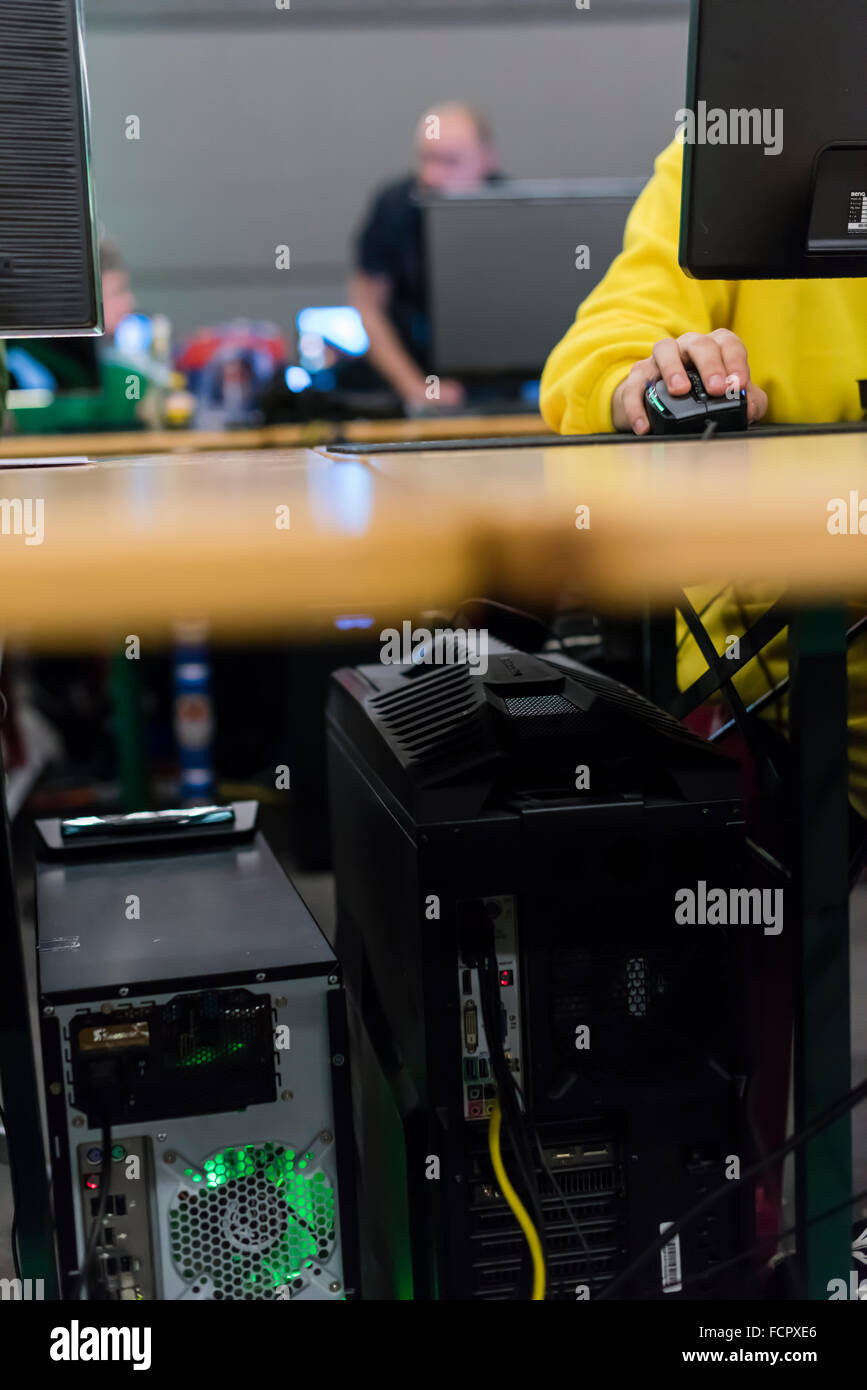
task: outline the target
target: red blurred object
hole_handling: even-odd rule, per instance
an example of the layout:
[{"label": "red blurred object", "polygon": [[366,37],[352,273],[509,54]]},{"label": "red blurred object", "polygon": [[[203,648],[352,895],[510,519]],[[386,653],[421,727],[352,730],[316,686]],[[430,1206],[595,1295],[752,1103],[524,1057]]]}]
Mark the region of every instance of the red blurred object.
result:
[{"label": "red blurred object", "polygon": [[187,374],[203,370],[219,353],[229,356],[242,352],[249,352],[258,357],[269,359],[272,371],[289,359],[289,344],[276,325],[239,321],[216,327],[206,327],[198,330],[185,341],[176,357],[176,367]]}]

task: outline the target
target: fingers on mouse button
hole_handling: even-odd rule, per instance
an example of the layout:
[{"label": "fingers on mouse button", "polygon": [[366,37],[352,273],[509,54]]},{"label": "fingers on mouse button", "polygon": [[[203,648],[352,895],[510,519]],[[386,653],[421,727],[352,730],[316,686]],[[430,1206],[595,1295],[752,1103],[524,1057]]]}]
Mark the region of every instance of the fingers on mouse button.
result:
[{"label": "fingers on mouse button", "polygon": [[703,400],[707,398],[707,390],[699,373],[694,372],[690,374],[691,388],[698,399]]}]

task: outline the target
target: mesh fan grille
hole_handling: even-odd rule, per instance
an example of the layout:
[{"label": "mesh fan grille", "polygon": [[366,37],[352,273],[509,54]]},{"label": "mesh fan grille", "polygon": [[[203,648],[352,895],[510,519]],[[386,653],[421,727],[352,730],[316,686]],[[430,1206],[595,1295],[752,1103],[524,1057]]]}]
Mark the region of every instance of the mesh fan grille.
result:
[{"label": "mesh fan grille", "polygon": [[[162,1011],[161,1034],[166,1061],[176,1069],[206,1068],[214,1062],[223,1067],[237,1054],[249,1052],[259,1055],[272,1049],[270,999],[239,991],[206,991],[194,996],[180,995],[165,1005]],[[217,1084],[224,1078],[218,1075]]]},{"label": "mesh fan grille", "polygon": [[580,1014],[590,1018],[615,1020],[624,1016],[642,1020],[657,1006],[660,998],[653,984],[654,977],[662,971],[662,959],[659,952],[652,952],[647,955],[595,952],[580,948],[567,948],[558,953],[555,959],[556,983],[554,992],[552,1018],[565,1025],[571,1036],[573,1015]]},{"label": "mesh fan grille", "polygon": [[225,1149],[213,1154],[203,1165],[203,1183],[199,1191],[180,1190],[169,1208],[169,1238],[173,1263],[185,1282],[210,1290],[214,1300],[272,1300],[283,1286],[300,1287],[305,1280],[305,1271],[328,1260],[335,1246],[334,1191],[326,1174],[318,1170],[308,1176],[304,1170],[311,1156],[271,1142]]},{"label": "mesh fan grille", "polygon": [[[723,933],[705,932],[688,939],[681,937],[612,950],[565,947],[550,953],[548,968],[551,1036],[557,1051],[584,1075],[611,1081],[616,1075],[634,1080],[658,1074],[662,1065],[672,1081],[676,1072],[687,1073],[707,1051],[709,1038],[732,1034],[726,1014],[730,948]],[[584,1051],[575,1047],[576,1026],[589,1025],[594,1044]]]},{"label": "mesh fan grille", "polygon": [[529,739],[542,739],[571,734],[582,727],[586,718],[584,711],[558,693],[505,697],[504,703],[508,715],[518,728],[522,737]]},{"label": "mesh fan grille", "polygon": [[576,712],[576,707],[569,701],[557,694],[545,694],[515,697],[507,697],[504,702],[510,715],[520,717],[540,717],[564,714],[568,715]]}]

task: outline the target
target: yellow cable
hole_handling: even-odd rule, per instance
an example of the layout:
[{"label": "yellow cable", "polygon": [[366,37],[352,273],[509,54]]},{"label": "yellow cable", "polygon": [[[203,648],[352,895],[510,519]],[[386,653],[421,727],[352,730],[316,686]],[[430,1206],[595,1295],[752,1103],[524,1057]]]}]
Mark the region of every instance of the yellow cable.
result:
[{"label": "yellow cable", "polygon": [[493,1167],[501,1191],[518,1222],[524,1235],[531,1253],[533,1264],[533,1286],[531,1301],[544,1301],[546,1288],[545,1264],[540,1239],[524,1206],[512,1185],[504,1168],[500,1145],[500,1135],[502,1116],[499,1101],[494,1100],[488,1131],[489,1151]]}]

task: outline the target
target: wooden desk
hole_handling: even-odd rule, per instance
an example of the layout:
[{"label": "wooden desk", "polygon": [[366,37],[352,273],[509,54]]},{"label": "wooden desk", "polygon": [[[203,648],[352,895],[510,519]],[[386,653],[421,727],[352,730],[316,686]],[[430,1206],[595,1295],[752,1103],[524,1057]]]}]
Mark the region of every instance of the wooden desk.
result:
[{"label": "wooden desk", "polygon": [[335,438],[330,426],[309,424],[244,429],[232,431],[180,430],[170,429],[41,435],[5,434],[0,441],[0,463],[4,457],[33,459],[59,457],[116,458],[171,453],[187,454],[206,451],[257,449],[272,447],[292,448],[328,442]]},{"label": "wooden desk", "polygon": [[369,443],[403,442],[433,440],[520,438],[528,436],[541,436],[551,433],[540,415],[530,412],[525,415],[513,415],[466,417],[427,417],[418,419],[387,421],[354,421],[340,428],[340,437],[350,442]]},{"label": "wooden desk", "polygon": [[[41,647],[100,646],[132,633],[149,640],[166,639],[178,618],[204,619],[216,638],[261,637],[332,625],[334,613],[370,610],[401,620],[429,607],[452,611],[466,595],[493,593],[521,604],[580,587],[600,606],[669,605],[682,586],[715,578],[772,585],[807,603],[836,602],[867,588],[867,536],[857,533],[858,505],[867,495],[867,434],[685,442],[625,441],[576,447],[343,456],[307,450],[173,454],[66,467],[3,470],[4,498],[40,500],[44,508],[44,539],[28,547],[22,534],[0,534],[0,632]],[[799,885],[802,1000],[798,1044],[811,1067],[796,1083],[796,1120],[799,1125],[848,1088],[848,911],[845,875],[837,871],[845,840],[845,651],[838,628],[808,619],[795,624],[803,640],[793,683],[802,810],[793,860]],[[803,1211],[816,1218],[850,1189],[849,1125],[842,1121],[808,1146],[799,1191]],[[809,1294],[823,1298],[826,1279],[848,1269],[850,1218],[843,1210],[808,1230]],[[857,534],[828,534],[828,503],[852,494]],[[817,734],[831,709],[840,714],[839,729],[823,746]],[[575,528],[576,507],[589,508],[589,528]],[[280,507],[291,509],[289,530],[276,527]],[[8,873],[5,905],[14,901]]]},{"label": "wooden desk", "polygon": [[531,413],[519,416],[437,417],[410,420],[358,421],[343,423],[315,421],[302,424],[286,424],[222,431],[186,430],[134,431],[104,433],[53,435],[5,435],[0,442],[0,457],[33,458],[64,457],[112,458],[170,453],[183,454],[210,451],[311,447],[341,440],[364,443],[473,438],[523,437],[549,433],[540,415]]},{"label": "wooden desk", "polygon": [[[683,585],[720,576],[744,583],[767,582],[810,600],[864,590],[867,577],[867,536],[828,534],[827,507],[831,497],[867,496],[867,433],[694,443],[622,442],[574,447],[345,456],[305,450],[177,454],[63,467],[2,470],[0,486],[6,499],[43,499],[44,541],[27,546],[22,535],[0,535],[0,627],[8,637],[48,647],[104,644],[128,633],[166,637],[174,620],[191,614],[208,620],[216,637],[260,637],[329,624],[335,612],[368,608],[404,617],[421,607],[451,607],[469,593],[499,592],[518,601],[549,599],[566,587],[579,587],[601,607],[667,606]],[[278,506],[290,507],[291,529],[277,530],[275,519]],[[589,529],[575,529],[576,506],[589,507]]]}]

